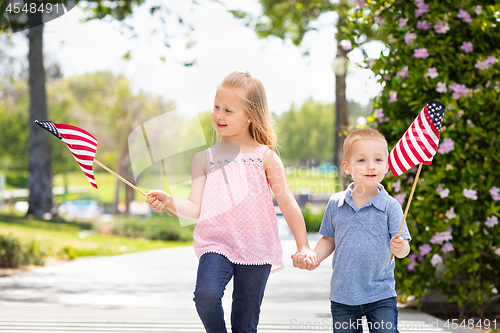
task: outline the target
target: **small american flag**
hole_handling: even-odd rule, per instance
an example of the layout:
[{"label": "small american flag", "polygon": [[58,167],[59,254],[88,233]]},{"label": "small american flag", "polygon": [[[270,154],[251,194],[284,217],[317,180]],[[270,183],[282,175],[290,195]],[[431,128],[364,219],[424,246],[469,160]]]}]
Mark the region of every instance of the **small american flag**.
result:
[{"label": "small american flag", "polygon": [[389,166],[394,176],[398,176],[420,163],[430,165],[434,156],[437,152],[439,141],[441,128],[445,110],[445,106],[440,102],[431,100],[427,103],[406,132],[389,154]]},{"label": "small american flag", "polygon": [[48,131],[66,144],[85,175],[93,187],[97,188],[97,185],[94,176],[92,167],[97,147],[97,139],[83,129],[74,126],[62,124],[55,124],[50,121],[41,121],[35,120],[35,123]]}]

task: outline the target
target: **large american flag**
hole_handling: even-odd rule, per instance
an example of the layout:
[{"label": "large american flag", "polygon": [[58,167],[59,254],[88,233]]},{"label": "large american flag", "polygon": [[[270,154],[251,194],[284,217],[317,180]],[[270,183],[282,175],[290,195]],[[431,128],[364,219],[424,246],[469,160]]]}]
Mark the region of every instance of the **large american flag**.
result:
[{"label": "large american flag", "polygon": [[427,103],[406,132],[389,154],[389,165],[393,175],[397,177],[418,164],[423,163],[428,165],[432,163],[433,156],[436,154],[438,148],[440,133],[445,110],[445,106],[440,102],[432,100]]},{"label": "large american flag", "polygon": [[35,120],[35,123],[48,131],[66,144],[85,175],[93,187],[97,188],[97,186],[92,168],[97,146],[97,139],[83,129],[74,126],[62,124],[55,124],[50,121],[41,121]]}]

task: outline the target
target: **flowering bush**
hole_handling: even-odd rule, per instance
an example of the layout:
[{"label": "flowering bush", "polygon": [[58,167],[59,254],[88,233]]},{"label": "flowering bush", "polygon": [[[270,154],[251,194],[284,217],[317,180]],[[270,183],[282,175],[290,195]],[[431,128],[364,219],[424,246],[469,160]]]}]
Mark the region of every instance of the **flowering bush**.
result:
[{"label": "flowering bush", "polygon": [[[500,226],[497,221],[500,214],[500,139],[499,135],[500,121],[500,65],[498,59],[500,55],[500,3],[492,0],[420,0],[412,1],[396,0],[380,1],[369,1],[351,11],[345,33],[353,48],[363,48],[364,35],[381,36],[387,48],[378,59],[366,59],[366,67],[371,69],[383,85],[383,92],[374,102],[373,125],[386,136],[391,150],[427,102],[433,99],[443,102],[447,108],[443,124],[439,149],[431,165],[423,167],[407,220],[412,235],[411,254],[396,264],[397,289],[404,296],[414,295],[421,302],[433,287],[464,308],[467,303],[472,303],[478,308],[485,300],[494,296],[500,288]],[[387,176],[386,187],[405,207],[416,171],[416,167],[399,177]]]}]

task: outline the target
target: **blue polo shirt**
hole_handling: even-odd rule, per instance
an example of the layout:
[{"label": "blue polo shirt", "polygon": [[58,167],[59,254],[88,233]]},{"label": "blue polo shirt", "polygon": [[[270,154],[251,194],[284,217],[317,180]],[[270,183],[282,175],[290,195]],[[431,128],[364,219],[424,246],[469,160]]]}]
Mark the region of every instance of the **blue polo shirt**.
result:
[{"label": "blue polo shirt", "polygon": [[[395,260],[390,261],[390,239],[398,233],[403,217],[402,207],[397,200],[389,195],[382,185],[378,184],[379,193],[375,197],[358,209],[354,203],[351,194],[354,184],[352,182],[345,191],[334,194],[329,200],[320,229],[321,235],[335,238],[335,249],[332,262],[333,271],[331,281],[330,301],[348,305],[358,305],[365,304],[396,296],[394,274]],[[400,236],[405,239],[412,240],[405,222]]]}]

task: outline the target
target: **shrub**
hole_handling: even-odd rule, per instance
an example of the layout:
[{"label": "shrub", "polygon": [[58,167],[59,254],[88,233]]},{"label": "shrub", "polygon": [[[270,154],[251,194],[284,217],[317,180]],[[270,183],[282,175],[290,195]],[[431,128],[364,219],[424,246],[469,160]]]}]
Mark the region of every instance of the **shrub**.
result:
[{"label": "shrub", "polygon": [[35,265],[44,266],[44,259],[47,254],[35,241],[23,246],[19,241],[19,240],[11,236],[4,235],[0,235],[0,267],[9,268],[16,268],[22,265]]},{"label": "shrub", "polygon": [[307,232],[319,232],[323,218],[324,212],[324,208],[323,210],[318,212],[314,212],[307,208],[303,208],[302,213],[304,217]]},{"label": "shrub", "polygon": [[[500,5],[497,1],[453,0],[433,0],[409,1],[398,0],[386,2],[367,1],[363,7],[351,12],[346,30],[353,45],[362,40],[360,32],[379,32],[387,48],[377,60],[366,59],[367,68],[371,68],[383,86],[383,92],[374,100],[374,125],[386,136],[391,150],[429,99],[442,101],[447,108],[441,131],[440,146],[432,165],[423,167],[407,221],[412,236],[410,256],[398,262],[396,266],[397,287],[404,296],[414,295],[418,302],[434,288],[464,309],[466,304],[472,302],[476,308],[487,298],[493,298],[500,288],[500,226],[497,221],[500,214],[498,171],[500,167],[499,113],[500,105],[500,67],[498,63],[500,39],[498,31]],[[413,170],[398,178],[388,177],[385,182],[388,189],[403,201],[407,200],[415,174]]]}]

